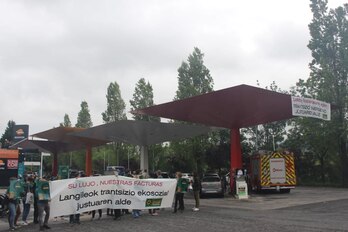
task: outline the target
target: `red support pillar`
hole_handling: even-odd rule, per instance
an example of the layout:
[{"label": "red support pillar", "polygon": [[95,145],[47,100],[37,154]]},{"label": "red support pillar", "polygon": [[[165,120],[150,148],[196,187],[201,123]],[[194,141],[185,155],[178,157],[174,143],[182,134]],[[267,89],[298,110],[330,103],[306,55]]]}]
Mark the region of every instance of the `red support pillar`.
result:
[{"label": "red support pillar", "polygon": [[52,169],[52,171],[51,175],[55,177],[58,175],[58,155],[57,153],[53,153]]},{"label": "red support pillar", "polygon": [[86,157],[85,155],[86,160],[85,163],[86,161],[85,168],[86,176],[91,176],[92,174],[92,147],[89,145],[87,145],[86,150]]},{"label": "red support pillar", "polygon": [[238,169],[242,168],[242,156],[240,138],[240,133],[239,128],[232,128],[230,132],[231,140],[231,144],[230,163],[230,183],[231,191],[233,194],[235,186],[234,185],[234,179],[236,171],[236,169]]}]

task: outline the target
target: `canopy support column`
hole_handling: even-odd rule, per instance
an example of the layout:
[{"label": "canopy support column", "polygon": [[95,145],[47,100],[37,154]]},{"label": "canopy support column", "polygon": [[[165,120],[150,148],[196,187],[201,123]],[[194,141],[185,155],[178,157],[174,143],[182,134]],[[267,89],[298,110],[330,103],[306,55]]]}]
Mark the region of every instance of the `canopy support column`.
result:
[{"label": "canopy support column", "polygon": [[89,145],[88,144],[86,148],[85,163],[86,161],[85,166],[86,177],[87,176],[91,176],[92,174],[92,147]]},{"label": "canopy support column", "polygon": [[148,166],[148,147],[146,146],[140,146],[140,168],[143,172],[145,169],[148,173],[149,164]]},{"label": "canopy support column", "polygon": [[231,139],[231,143],[230,164],[230,185],[232,194],[235,191],[234,180],[236,172],[236,170],[242,168],[242,156],[240,138],[240,133],[239,128],[232,128],[230,132]]}]

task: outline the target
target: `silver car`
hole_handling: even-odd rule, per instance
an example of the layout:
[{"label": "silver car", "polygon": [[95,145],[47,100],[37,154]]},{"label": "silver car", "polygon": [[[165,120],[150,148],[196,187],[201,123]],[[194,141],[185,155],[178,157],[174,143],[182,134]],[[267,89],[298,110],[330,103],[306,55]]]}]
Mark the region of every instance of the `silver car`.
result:
[{"label": "silver car", "polygon": [[217,195],[221,197],[224,197],[224,191],[223,191],[221,179],[220,180],[219,176],[204,176],[201,181],[201,187],[200,196],[202,197],[208,195]]}]

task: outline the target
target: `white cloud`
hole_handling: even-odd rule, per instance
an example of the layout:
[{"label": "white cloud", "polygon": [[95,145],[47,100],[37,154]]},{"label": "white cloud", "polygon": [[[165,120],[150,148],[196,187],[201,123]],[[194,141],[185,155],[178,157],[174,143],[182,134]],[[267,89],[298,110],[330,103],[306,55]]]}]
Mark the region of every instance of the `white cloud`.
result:
[{"label": "white cloud", "polygon": [[[101,114],[106,108],[106,90],[110,82],[117,81],[120,86],[122,95],[128,107],[137,81],[144,76],[153,85],[156,104],[173,100],[177,86],[177,69],[193,50],[195,46],[199,47],[205,55],[205,64],[210,70],[215,82],[215,90],[242,84],[255,85],[258,79],[263,87],[275,80],[281,88],[286,89],[295,84],[298,79],[307,77],[310,54],[307,47],[309,36],[308,27],[311,17],[308,1],[298,0],[288,1],[270,0],[266,1],[192,0],[165,1],[161,0],[140,1],[130,0],[115,1],[109,0],[92,1],[88,0],[64,1],[53,1],[35,0],[18,1],[6,0],[0,2],[0,91],[2,95],[0,130],[1,135],[10,119],[19,124],[29,124],[31,134],[57,126],[62,121],[65,113],[69,115],[73,124],[75,124],[81,101],[87,100],[94,125],[102,124]],[[334,6],[342,5],[344,0],[329,1]]]}]

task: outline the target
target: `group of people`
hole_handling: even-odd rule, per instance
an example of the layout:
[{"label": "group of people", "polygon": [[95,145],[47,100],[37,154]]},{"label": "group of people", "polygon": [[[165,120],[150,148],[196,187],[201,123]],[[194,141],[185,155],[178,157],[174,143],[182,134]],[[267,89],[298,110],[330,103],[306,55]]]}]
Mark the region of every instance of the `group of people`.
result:
[{"label": "group of people", "polygon": [[[6,192],[8,209],[9,210],[8,219],[10,230],[13,231],[19,226],[18,219],[22,213],[22,225],[28,225],[27,220],[30,210],[32,204],[34,208],[34,224],[39,224],[41,232],[45,229],[51,229],[48,225],[49,214],[50,210],[49,202],[50,198],[49,182],[44,178],[39,178],[36,176],[24,176],[24,178],[11,177],[9,186]],[[23,204],[22,208],[24,212],[21,212],[21,203]]]},{"label": "group of people", "polygon": [[[32,204],[34,208],[34,224],[39,224],[39,230],[42,231],[46,229],[51,229],[48,225],[48,221],[50,213],[50,208],[49,204],[50,198],[49,185],[48,178],[39,178],[36,176],[24,176],[24,178],[10,178],[10,184],[6,193],[8,201],[7,203],[9,211],[8,219],[10,230],[13,231],[19,226],[18,221],[21,214],[22,216],[22,225],[28,225],[28,221],[27,221],[31,206]],[[177,183],[174,202],[174,209],[173,213],[179,212],[183,212],[185,208],[184,203],[184,194],[188,191],[188,187],[191,185],[195,201],[195,206],[192,211],[199,211],[199,201],[200,181],[197,173],[193,173],[193,181],[183,178],[181,172],[177,172],[176,175]],[[124,214],[132,214],[133,218],[138,218],[141,214],[141,210],[134,209],[130,213],[128,209],[107,209],[107,215],[114,216],[115,220],[120,218]],[[160,170],[149,175],[147,174],[146,170],[142,171],[138,170],[133,173],[129,171],[125,173],[126,176],[139,179],[154,178],[163,178]],[[75,224],[75,223],[80,224],[80,214],[70,215],[70,223]],[[153,216],[158,216],[158,209],[149,209],[149,214]],[[92,215],[91,220],[95,219],[96,209],[88,213]],[[102,209],[98,209],[99,219],[102,217]],[[79,175],[73,178],[84,177]],[[21,203],[23,207],[19,207]],[[23,209],[21,213],[21,208]]]},{"label": "group of people", "polygon": [[173,213],[175,213],[179,210],[181,212],[183,212],[185,208],[184,203],[184,195],[187,191],[189,186],[193,187],[192,188],[193,194],[195,201],[195,206],[192,210],[195,212],[199,211],[200,200],[200,196],[199,194],[201,187],[201,183],[198,175],[197,172],[193,172],[193,177],[192,182],[185,178],[182,178],[182,174],[181,172],[177,172],[176,174],[177,184],[176,188],[175,197],[174,209]]}]

